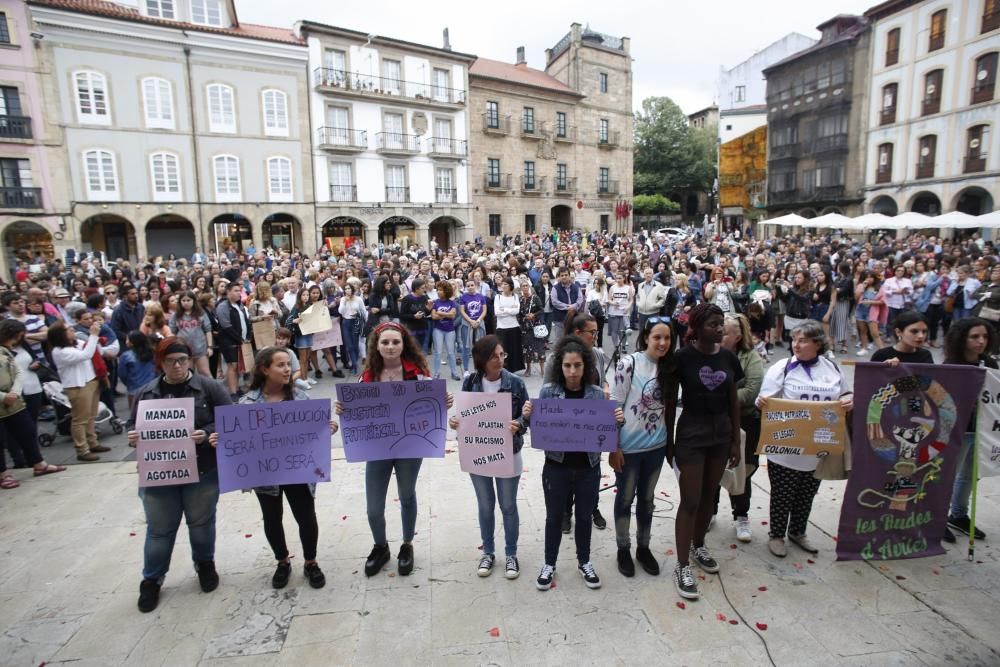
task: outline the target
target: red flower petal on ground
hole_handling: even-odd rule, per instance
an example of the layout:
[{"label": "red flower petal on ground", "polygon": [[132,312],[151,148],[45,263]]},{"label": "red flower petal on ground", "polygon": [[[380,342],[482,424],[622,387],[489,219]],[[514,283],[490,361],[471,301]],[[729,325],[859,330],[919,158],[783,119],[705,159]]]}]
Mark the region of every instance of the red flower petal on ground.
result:
[{"label": "red flower petal on ground", "polygon": [[390,572],[386,575],[389,577],[395,577],[396,575],[396,573],[394,572]]},{"label": "red flower petal on ground", "polygon": [[761,525],[768,525],[768,521],[761,521]]},{"label": "red flower petal on ground", "polygon": [[248,539],[252,537],[252,534],[248,533],[243,536]]},{"label": "red flower petal on ground", "polygon": [[676,604],[677,607],[682,610],[686,609],[686,606],[684,602],[677,601]]},{"label": "red flower petal on ground", "polygon": [[495,637],[499,637],[500,635],[500,631],[498,627],[494,627],[489,630],[489,632],[490,636]]},{"label": "red flower petal on ground", "polygon": [[738,621],[734,619],[730,619],[728,622],[732,625],[738,625],[739,622]]},{"label": "red flower petal on ground", "polygon": [[722,621],[726,621],[727,617],[723,614],[721,613],[717,613],[716,616],[717,620]]},{"label": "red flower petal on ground", "polygon": [[732,544],[730,544],[730,549],[736,549],[739,547],[734,543]]},{"label": "red flower petal on ground", "polygon": [[933,569],[932,572],[935,575],[939,575],[941,574],[940,570],[936,569]]},{"label": "red flower petal on ground", "polygon": [[347,519],[348,517],[348,515],[343,515],[342,517],[342,521]]},{"label": "red flower petal on ground", "polygon": [[557,587],[556,583],[554,580],[551,584],[550,589],[551,587],[553,589]]},{"label": "red flower petal on ground", "polygon": [[767,587],[765,586],[760,586],[759,588],[758,586],[758,591],[765,592],[767,591]]},{"label": "red flower petal on ground", "polygon": [[807,559],[807,563],[810,564],[815,564],[815,561],[811,559]]},{"label": "red flower petal on ground", "polygon": [[136,536],[136,534],[135,532],[131,532],[129,533],[130,537],[132,537]]},{"label": "red flower petal on ground", "polygon": [[758,629],[762,631],[766,631],[768,629],[768,625],[765,623],[758,622],[755,624],[757,628]]},{"label": "red flower petal on ground", "polygon": [[706,581],[707,579],[705,575],[698,575],[698,578],[703,581]]},{"label": "red flower petal on ground", "polygon": [[900,575],[896,575],[895,578],[897,580],[904,580],[907,578],[904,576]]},{"label": "red flower petal on ground", "polygon": [[672,549],[667,549],[665,553],[666,555],[671,556],[669,555],[674,555],[674,550]]},{"label": "red flower petal on ground", "polygon": [[802,564],[798,563],[793,563],[793,567],[797,569],[802,570],[804,566]]},{"label": "red flower petal on ground", "polygon": [[479,551],[483,550],[483,545],[481,544],[477,547]]}]

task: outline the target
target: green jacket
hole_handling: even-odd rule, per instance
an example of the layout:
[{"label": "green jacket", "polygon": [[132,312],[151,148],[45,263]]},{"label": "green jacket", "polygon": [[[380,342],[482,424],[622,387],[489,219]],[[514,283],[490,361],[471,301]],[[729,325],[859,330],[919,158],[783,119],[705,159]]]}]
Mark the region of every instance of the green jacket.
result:
[{"label": "green jacket", "polygon": [[7,405],[2,400],[3,396],[0,396],[0,418],[6,418],[23,410],[26,406],[22,396],[23,375],[20,368],[16,363],[14,354],[6,346],[0,346],[0,394],[15,393],[17,397],[13,404]]},{"label": "green jacket", "polygon": [[739,403],[741,407],[741,415],[758,418],[761,414],[755,405],[755,401],[760,391],[764,374],[763,360],[754,348],[749,350],[738,350],[737,355],[744,373],[744,377],[737,386]]}]

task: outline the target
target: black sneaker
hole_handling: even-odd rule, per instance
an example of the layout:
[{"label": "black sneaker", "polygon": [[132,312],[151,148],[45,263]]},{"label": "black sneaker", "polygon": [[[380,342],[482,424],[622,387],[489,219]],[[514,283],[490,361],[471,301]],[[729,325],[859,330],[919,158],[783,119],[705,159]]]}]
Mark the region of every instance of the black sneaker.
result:
[{"label": "black sneaker", "polygon": [[140,584],[140,592],[137,605],[140,612],[147,613],[153,611],[158,605],[161,586],[155,580],[145,579]]},{"label": "black sneaker", "polygon": [[593,589],[600,588],[601,582],[592,563],[589,560],[588,562],[578,565],[578,570],[583,578],[587,587]]},{"label": "black sneaker", "polygon": [[684,598],[694,600],[698,599],[700,596],[697,585],[692,573],[690,566],[683,566],[679,563],[676,563],[674,571],[674,581],[675,587],[679,595]]},{"label": "black sneaker", "polygon": [[636,559],[647,573],[654,576],[659,575],[660,569],[658,562],[648,547],[638,547],[636,553]]},{"label": "black sneaker", "polygon": [[593,513],[593,522],[595,527],[601,530],[605,529],[607,526],[607,522],[601,513],[599,509],[595,509]]},{"label": "black sneaker", "polygon": [[344,378],[345,374],[341,371],[339,370],[335,370],[332,372],[332,376],[336,378]]},{"label": "black sneaker", "polygon": [[562,521],[562,534],[569,534],[571,531],[571,514],[564,514]]},{"label": "black sneaker", "polygon": [[388,545],[379,545],[375,544],[366,561],[364,569],[366,576],[371,577],[381,571],[390,558],[390,553]]},{"label": "black sneaker", "polygon": [[688,555],[695,561],[702,570],[708,573],[716,573],[720,570],[717,562],[712,556],[707,547],[703,546],[695,548],[692,544]]},{"label": "black sneaker", "polygon": [[289,580],[291,572],[291,565],[287,562],[279,562],[277,565],[271,581],[273,589],[281,589],[285,587]]},{"label": "black sneaker", "polygon": [[505,577],[510,580],[517,579],[519,576],[519,564],[516,556],[507,556],[506,558]]},{"label": "black sneaker", "polygon": [[[966,535],[969,535],[971,524],[971,519],[967,516],[957,517],[949,516],[948,521],[948,525],[956,530]],[[980,540],[985,539],[986,534],[978,528],[975,528],[974,538]]]},{"label": "black sneaker", "polygon": [[401,544],[400,550],[397,556],[398,566],[398,571],[399,575],[404,576],[411,574],[414,566],[414,557],[412,544]]},{"label": "black sneaker", "polygon": [[548,590],[551,588],[555,572],[555,566],[546,564],[542,566],[536,582],[536,589],[544,591]]},{"label": "black sneaker", "polygon": [[943,541],[951,544],[955,544],[957,540],[955,536],[950,529],[946,526],[944,530],[944,533],[942,537]]},{"label": "black sneaker", "polygon": [[310,586],[316,589],[323,588],[326,582],[325,576],[317,563],[309,563],[304,566],[304,575],[309,582]]},{"label": "black sneaker", "polygon": [[323,375],[321,371],[320,370],[316,370],[314,374],[314,376],[317,380],[322,379]]},{"label": "black sneaker", "polygon": [[213,591],[218,587],[220,579],[215,567],[214,561],[199,561],[197,564],[197,572],[201,588],[203,592],[208,593]]},{"label": "black sneaker", "polygon": [[479,577],[486,577],[491,574],[494,566],[495,560],[494,554],[483,554],[478,564],[477,573]]},{"label": "black sneaker", "polygon": [[635,566],[629,548],[624,548],[618,547],[617,560],[619,572],[626,577],[634,577],[635,573]]}]

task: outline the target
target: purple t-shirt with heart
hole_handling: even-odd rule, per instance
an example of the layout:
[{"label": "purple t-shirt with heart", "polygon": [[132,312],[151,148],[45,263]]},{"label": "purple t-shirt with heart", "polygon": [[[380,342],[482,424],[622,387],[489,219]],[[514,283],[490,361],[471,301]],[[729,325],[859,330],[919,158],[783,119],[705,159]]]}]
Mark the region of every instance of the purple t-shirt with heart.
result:
[{"label": "purple t-shirt with heart", "polygon": [[723,349],[713,355],[704,354],[691,345],[687,345],[675,354],[676,372],[682,391],[682,407],[687,414],[712,415],[728,415],[730,407],[730,388],[741,381],[744,376],[738,357],[729,350]]}]

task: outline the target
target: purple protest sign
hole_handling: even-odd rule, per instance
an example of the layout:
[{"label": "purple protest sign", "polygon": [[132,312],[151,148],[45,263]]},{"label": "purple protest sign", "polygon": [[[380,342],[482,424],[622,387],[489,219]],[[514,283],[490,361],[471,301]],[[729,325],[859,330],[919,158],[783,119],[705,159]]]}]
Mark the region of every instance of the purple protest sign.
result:
[{"label": "purple protest sign", "polygon": [[325,482],[330,481],[331,455],[330,413],[331,406],[329,399],[245,404],[216,407],[215,422],[219,438],[217,453],[220,492],[274,485]]},{"label": "purple protest sign", "polygon": [[140,435],[137,447],[137,456],[139,487],[149,487],[197,483],[199,479],[197,463],[196,447],[191,435],[194,429],[194,398],[181,398],[177,399],[157,399],[140,401],[136,415],[136,429]]},{"label": "purple protest sign", "polygon": [[340,424],[346,459],[348,463],[402,458],[439,458],[444,456],[447,421],[446,385],[444,380],[376,383],[341,383],[336,385],[337,398],[343,405]]},{"label": "purple protest sign", "polygon": [[512,407],[512,396],[508,393],[459,392],[456,397],[455,406],[459,421],[457,432],[460,467],[461,471],[484,476],[507,478],[516,476],[513,436],[510,430]]},{"label": "purple protest sign", "polygon": [[580,399],[534,399],[532,403],[532,412],[530,417],[531,443],[532,448],[551,451],[612,452],[618,448],[618,426],[614,413],[618,403],[610,400]]},{"label": "purple protest sign", "polygon": [[852,449],[853,462],[841,510],[836,550],[838,560],[881,560],[922,557],[945,553],[940,541],[945,530],[954,477],[964,435],[984,377],[984,369],[968,366],[916,364],[900,364],[895,370],[880,363],[858,363],[855,372],[854,421]]}]

